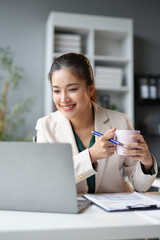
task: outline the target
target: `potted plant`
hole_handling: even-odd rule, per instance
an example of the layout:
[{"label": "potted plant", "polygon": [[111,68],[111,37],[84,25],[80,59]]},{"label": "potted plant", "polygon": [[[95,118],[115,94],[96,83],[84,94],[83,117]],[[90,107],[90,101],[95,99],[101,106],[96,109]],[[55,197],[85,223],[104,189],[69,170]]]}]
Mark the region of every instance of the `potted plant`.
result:
[{"label": "potted plant", "polygon": [[[23,69],[20,67],[14,65],[13,60],[13,54],[9,46],[6,48],[0,48],[0,141],[11,141],[22,140],[19,135],[19,131],[20,127],[24,124],[25,120],[24,115],[25,113],[30,111],[31,106],[34,103],[35,99],[27,98],[29,99],[22,99],[19,101],[13,102],[11,97],[13,93],[17,88],[22,77]],[[27,138],[23,139],[23,140],[27,140]]]}]

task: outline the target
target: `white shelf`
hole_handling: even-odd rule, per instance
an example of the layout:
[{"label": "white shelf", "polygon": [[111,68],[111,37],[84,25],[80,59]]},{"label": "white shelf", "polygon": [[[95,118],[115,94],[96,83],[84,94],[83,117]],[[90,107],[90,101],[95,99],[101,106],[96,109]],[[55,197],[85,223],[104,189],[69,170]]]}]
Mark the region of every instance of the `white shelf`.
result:
[{"label": "white shelf", "polygon": [[122,94],[127,92],[131,90],[127,87],[123,86],[121,87],[104,87],[106,88],[102,87],[97,87],[96,90],[99,91],[106,91],[110,92],[121,93]]},{"label": "white shelf", "polygon": [[[52,59],[54,59],[64,54],[64,52],[54,52],[52,55]],[[89,56],[85,54],[85,56],[91,60],[91,58]],[[93,59],[92,58],[92,60],[93,60]]]},{"label": "white shelf", "polygon": [[[110,103],[119,105],[119,109],[124,112],[128,116],[134,126],[134,118],[133,89],[134,86],[133,81],[133,23],[131,19],[126,19],[91,15],[56,12],[51,12],[48,17],[46,26],[45,61],[45,100],[44,113],[45,115],[52,111],[53,111],[52,94],[50,84],[47,78],[49,70],[53,60],[66,52],[56,52],[55,47],[59,46],[59,42],[57,45],[57,38],[55,44],[55,34],[65,34],[73,36],[78,35],[81,40],[81,53],[85,55],[89,58],[94,73],[97,66],[122,68],[123,76],[122,86],[116,87],[108,86],[103,79],[103,82],[103,87],[97,87],[97,95],[109,95]],[[95,76],[95,82],[98,81],[98,77]],[[102,85],[99,77],[99,85]]]},{"label": "white shelf", "polygon": [[112,64],[116,63],[122,65],[120,64],[124,65],[131,61],[132,60],[123,57],[115,56],[107,56],[95,55],[94,60],[96,61],[107,62],[114,63]]}]

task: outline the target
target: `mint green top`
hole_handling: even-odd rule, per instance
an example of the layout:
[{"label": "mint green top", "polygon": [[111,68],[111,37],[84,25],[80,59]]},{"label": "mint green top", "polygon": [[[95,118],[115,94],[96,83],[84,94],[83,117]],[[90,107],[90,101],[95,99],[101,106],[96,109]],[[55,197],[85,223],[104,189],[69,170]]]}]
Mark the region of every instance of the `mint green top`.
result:
[{"label": "mint green top", "polygon": [[[88,193],[94,193],[95,191],[95,175],[93,175],[88,178],[87,179],[88,189]],[[85,151],[85,148],[82,143],[75,131],[73,131],[74,133],[75,138],[79,152],[83,151],[84,149]],[[95,142],[95,137],[94,134],[91,138],[89,145],[89,148],[92,147]],[[94,169],[94,166],[93,167]]]}]

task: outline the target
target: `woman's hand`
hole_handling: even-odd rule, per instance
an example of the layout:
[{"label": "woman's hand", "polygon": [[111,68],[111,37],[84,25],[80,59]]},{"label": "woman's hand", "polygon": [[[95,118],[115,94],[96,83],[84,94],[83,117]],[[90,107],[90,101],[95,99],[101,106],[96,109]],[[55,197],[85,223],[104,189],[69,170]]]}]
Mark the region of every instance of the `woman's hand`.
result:
[{"label": "woman's hand", "polygon": [[129,149],[126,149],[122,152],[124,153],[126,157],[130,158],[134,159],[133,158],[141,162],[144,166],[144,170],[146,171],[150,170],[153,164],[153,159],[150,152],[149,151],[148,147],[142,135],[133,135],[132,138],[138,140],[138,142],[136,142],[125,144],[127,145]]},{"label": "woman's hand", "polygon": [[114,133],[116,130],[116,128],[111,128],[113,129],[108,130],[103,136],[98,138],[98,139],[95,143],[90,149],[89,147],[90,158],[91,156],[91,161],[92,163],[97,161],[99,159],[107,158],[113,155],[116,150],[116,148],[115,144],[109,141],[110,138],[114,138]]}]

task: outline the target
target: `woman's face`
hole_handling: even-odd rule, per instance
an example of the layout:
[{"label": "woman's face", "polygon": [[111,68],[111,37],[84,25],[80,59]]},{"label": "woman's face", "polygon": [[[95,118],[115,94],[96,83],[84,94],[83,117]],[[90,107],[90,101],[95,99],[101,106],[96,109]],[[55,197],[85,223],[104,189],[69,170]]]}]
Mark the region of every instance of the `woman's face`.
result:
[{"label": "woman's face", "polygon": [[58,110],[60,110],[63,115],[67,118],[71,120],[79,117],[82,118],[87,112],[91,106],[91,101],[90,99],[93,88],[91,85],[91,87],[87,87],[85,81],[86,80],[80,79],[78,78],[69,71],[69,69],[65,68],[60,70],[55,71],[52,75],[52,82],[53,96],[53,100]]}]

